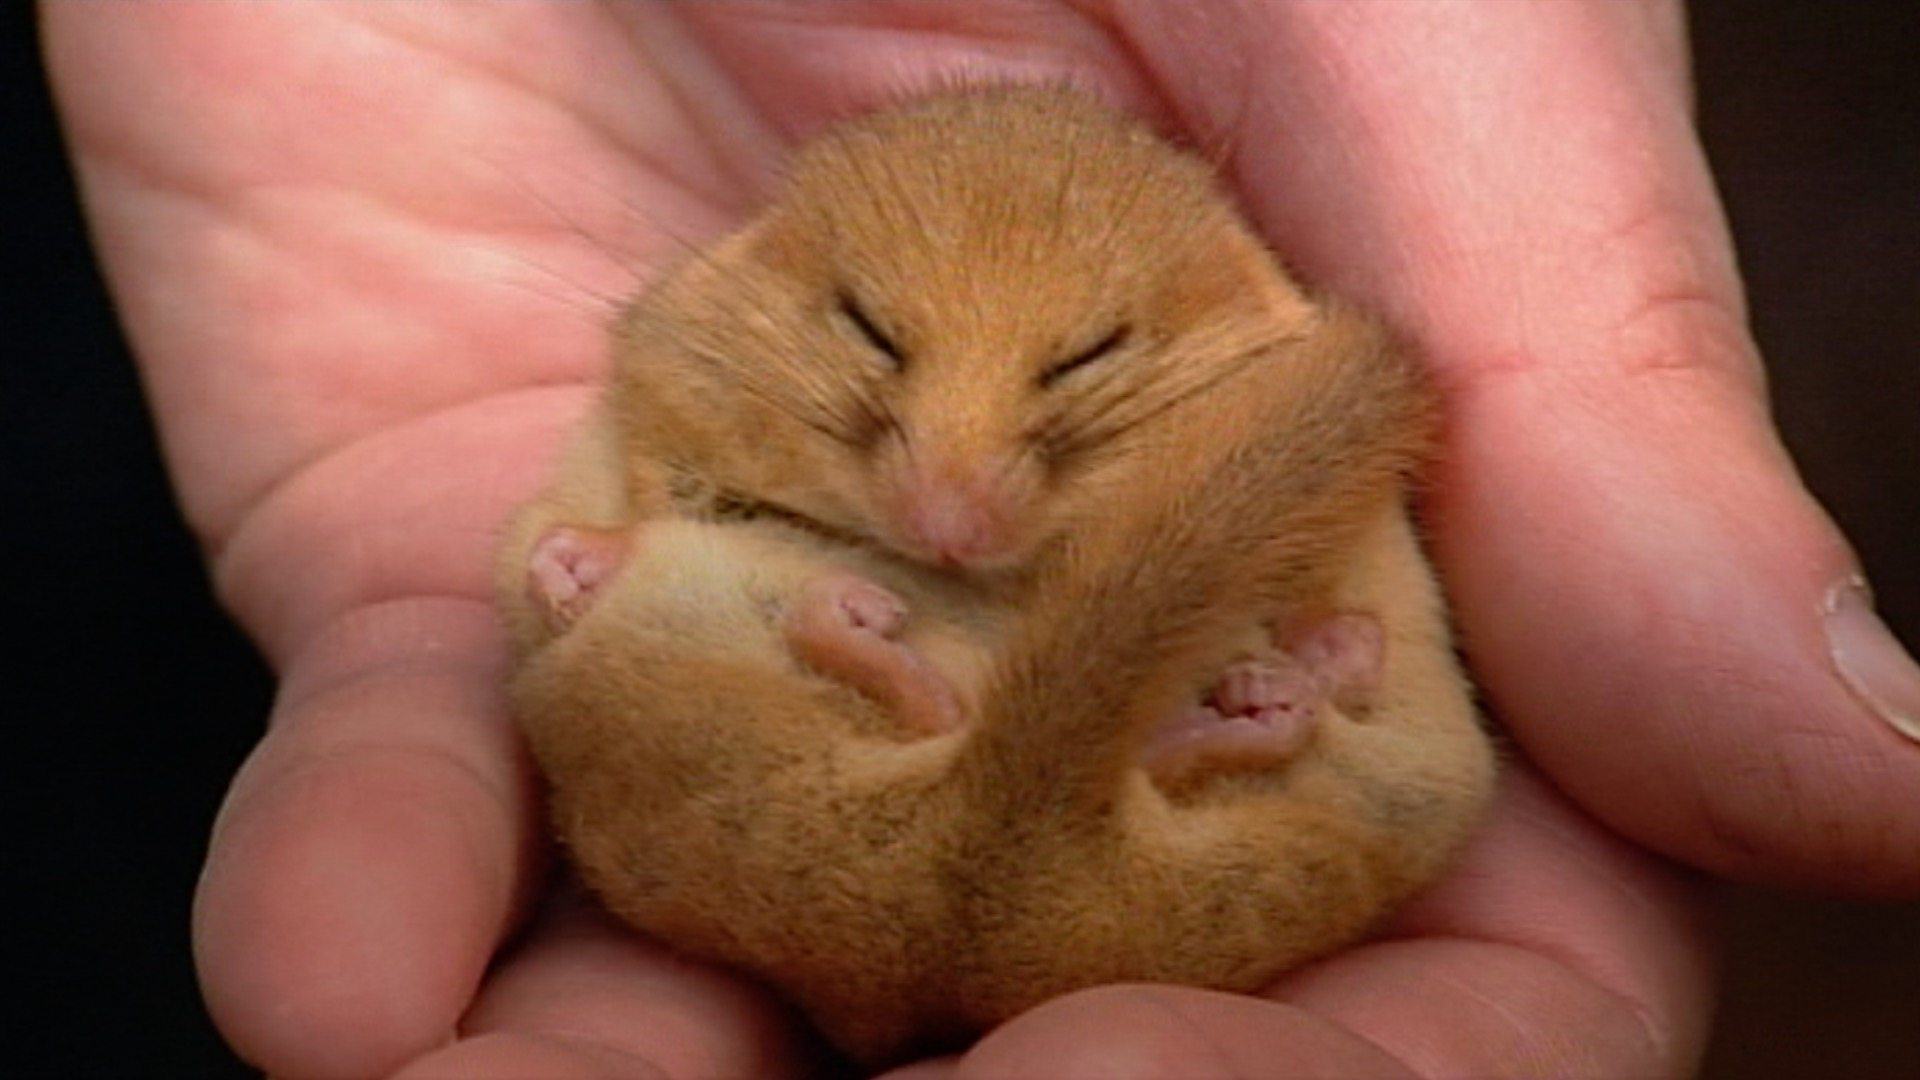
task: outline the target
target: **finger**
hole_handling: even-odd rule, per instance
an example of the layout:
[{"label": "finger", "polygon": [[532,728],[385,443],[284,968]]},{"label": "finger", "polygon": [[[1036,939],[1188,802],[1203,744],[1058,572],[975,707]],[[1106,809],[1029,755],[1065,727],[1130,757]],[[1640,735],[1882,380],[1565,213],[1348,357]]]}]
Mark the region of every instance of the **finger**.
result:
[{"label": "finger", "polygon": [[596,1044],[558,1035],[532,1035],[514,1032],[464,1038],[395,1073],[394,1080],[528,1080],[563,1080],[572,1076],[597,1080],[662,1080],[670,1076],[649,1061],[631,1058]]},{"label": "finger", "polygon": [[1910,811],[1920,780],[1920,750],[1911,737],[1920,707],[1920,673],[1866,607],[1848,546],[1798,481],[1772,430],[1718,206],[1687,119],[1676,9],[1645,5],[1307,5],[1242,7],[1198,33],[1172,34],[1160,5],[1116,4],[1123,29],[1190,125],[1236,147],[1231,166],[1257,220],[1308,276],[1389,313],[1431,357],[1449,391],[1449,436],[1434,491],[1432,533],[1477,676],[1532,757],[1607,823],[1670,854],[1729,875],[1896,893],[1920,892],[1920,818]]},{"label": "finger", "polygon": [[1363,1077],[1391,1080],[1416,1074],[1363,1039],[1296,1008],[1258,998],[1164,985],[1121,985],[1094,989],[1051,1001],[999,1028],[949,1069],[954,1080],[1050,1080],[1099,1077],[1103,1080],[1144,1080],[1174,1076],[1189,1080],[1259,1077],[1318,1078]]},{"label": "finger", "polygon": [[739,975],[677,955],[613,921],[589,901],[569,892],[552,903],[518,949],[501,964],[463,1024],[463,1041],[415,1063],[403,1076],[530,1075],[534,1070],[512,1071],[523,1063],[545,1062],[541,1076],[653,1075],[686,1078],[730,1076],[778,1078],[798,1074],[816,1048],[802,1041],[799,1022],[773,995]]},{"label": "finger", "polygon": [[477,601],[413,599],[359,610],[329,625],[289,662],[271,730],[234,782],[215,830],[195,910],[195,950],[209,1009],[238,1054],[271,1073],[319,1077],[380,1075],[448,1040],[536,873],[538,856],[531,780],[497,690],[503,646],[491,612]]},{"label": "finger", "polygon": [[1647,857],[1606,834],[1529,776],[1509,775],[1490,824],[1451,877],[1388,928],[1383,938],[1287,976],[1262,999],[1172,987],[1108,987],[1057,1000],[1009,1023],[952,1066],[957,1077],[1074,1076],[1638,1076],[1683,1075],[1701,1052],[1708,1009],[1709,965],[1690,893]]},{"label": "finger", "polygon": [[1491,818],[1449,877],[1394,919],[1379,940],[1288,976],[1269,993],[1358,1033],[1425,1075],[1684,1075],[1703,1049],[1711,1000],[1712,956],[1697,889],[1656,860],[1598,826],[1524,767],[1515,766],[1504,777]]}]

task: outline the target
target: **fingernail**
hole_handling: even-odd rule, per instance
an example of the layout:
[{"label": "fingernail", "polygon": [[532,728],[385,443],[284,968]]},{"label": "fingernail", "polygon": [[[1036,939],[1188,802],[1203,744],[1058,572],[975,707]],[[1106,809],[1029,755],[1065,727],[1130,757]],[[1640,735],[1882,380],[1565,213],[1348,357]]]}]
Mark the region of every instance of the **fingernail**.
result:
[{"label": "fingernail", "polygon": [[1855,694],[1905,737],[1920,743],[1920,666],[1906,651],[1873,609],[1871,594],[1864,579],[1854,575],[1829,591],[1825,604],[1830,652],[1838,673]]}]

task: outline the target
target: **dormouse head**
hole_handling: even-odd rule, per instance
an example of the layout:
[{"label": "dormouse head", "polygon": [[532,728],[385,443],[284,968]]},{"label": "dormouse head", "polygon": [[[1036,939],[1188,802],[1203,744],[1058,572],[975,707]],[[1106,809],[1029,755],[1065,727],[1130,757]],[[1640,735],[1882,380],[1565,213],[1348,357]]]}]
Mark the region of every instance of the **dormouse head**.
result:
[{"label": "dormouse head", "polygon": [[[1312,310],[1217,192],[1209,169],[1133,122],[1069,90],[1001,87],[935,97],[838,127],[797,155],[783,196],[747,228],[676,271],[637,302],[627,322],[620,374],[635,424],[650,431],[650,448],[746,499],[769,504],[930,564],[972,571],[1018,567],[1061,531],[1089,523],[1126,485],[1129,471],[1151,466],[1151,437],[1199,394],[1261,360],[1312,320]],[[1204,438],[1204,422],[1181,420]]]}]

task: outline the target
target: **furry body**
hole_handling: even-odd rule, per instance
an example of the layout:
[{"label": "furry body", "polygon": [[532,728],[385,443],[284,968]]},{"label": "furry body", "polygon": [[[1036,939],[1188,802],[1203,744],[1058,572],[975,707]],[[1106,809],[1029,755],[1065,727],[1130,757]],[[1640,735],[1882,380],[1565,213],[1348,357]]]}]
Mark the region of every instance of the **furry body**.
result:
[{"label": "furry body", "polygon": [[1102,982],[1156,979],[1251,991],[1284,969],[1351,941],[1443,868],[1485,804],[1493,761],[1450,647],[1441,601],[1404,513],[1404,487],[1431,438],[1426,384],[1370,321],[1301,294],[1215,191],[1205,166],[1068,91],[1000,88],[937,96],[842,126],[799,155],[786,194],[744,229],[648,288],[621,322],[613,383],[549,489],[518,516],[502,553],[500,595],[520,649],[513,704],[552,786],[555,821],[582,874],[611,910],[665,941],[754,970],[793,996],[836,1042],[870,1061],[969,1036],[1053,995]]}]

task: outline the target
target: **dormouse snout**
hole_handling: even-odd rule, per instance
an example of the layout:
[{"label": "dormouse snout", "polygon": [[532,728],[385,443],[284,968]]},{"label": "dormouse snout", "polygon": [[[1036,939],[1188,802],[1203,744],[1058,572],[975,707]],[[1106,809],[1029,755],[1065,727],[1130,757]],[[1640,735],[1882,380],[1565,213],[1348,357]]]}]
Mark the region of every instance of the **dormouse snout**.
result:
[{"label": "dormouse snout", "polygon": [[980,569],[1003,565],[1019,555],[1028,500],[1012,469],[994,466],[982,467],[949,464],[927,468],[910,466],[900,472],[893,487],[888,516],[905,553],[931,564],[957,568]]},{"label": "dormouse snout", "polygon": [[1004,529],[992,497],[957,485],[937,483],[909,488],[902,493],[898,517],[904,536],[921,552],[940,563],[967,565],[992,555],[1001,549]]}]

